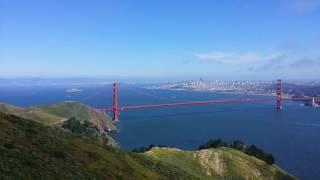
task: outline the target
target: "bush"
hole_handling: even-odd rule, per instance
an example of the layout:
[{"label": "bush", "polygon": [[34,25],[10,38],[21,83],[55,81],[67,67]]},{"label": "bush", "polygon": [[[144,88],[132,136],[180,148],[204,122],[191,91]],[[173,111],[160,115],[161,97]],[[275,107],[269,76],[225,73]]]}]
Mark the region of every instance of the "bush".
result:
[{"label": "bush", "polygon": [[231,148],[236,149],[242,151],[244,151],[246,147],[246,146],[243,141],[239,140],[235,140],[235,142],[234,140],[230,146]]},{"label": "bush", "polygon": [[224,142],[223,140],[219,138],[220,139],[210,139],[206,144],[202,145],[199,146],[199,150],[204,149],[216,148],[221,147],[228,147],[228,143]]},{"label": "bush", "polygon": [[135,148],[131,151],[137,153],[142,153],[150,150],[154,147],[169,147],[174,148],[172,146],[160,145],[155,146],[157,145],[150,145],[147,147],[145,147]]},{"label": "bush", "polygon": [[62,150],[58,150],[53,152],[54,157],[58,158],[59,159],[65,159],[66,155],[65,154]]},{"label": "bush", "polygon": [[88,136],[92,137],[96,139],[101,143],[103,144],[107,144],[109,140],[108,139],[105,135],[101,134],[99,130],[91,123],[89,121],[85,121],[82,123],[78,120],[75,118],[73,117],[69,119],[62,124],[62,128],[66,129],[74,133],[76,133],[84,136]]},{"label": "bush", "polygon": [[246,151],[247,154],[255,157],[262,160],[271,165],[275,163],[275,160],[272,154],[265,153],[262,149],[257,148],[255,145],[252,145],[248,147]]}]

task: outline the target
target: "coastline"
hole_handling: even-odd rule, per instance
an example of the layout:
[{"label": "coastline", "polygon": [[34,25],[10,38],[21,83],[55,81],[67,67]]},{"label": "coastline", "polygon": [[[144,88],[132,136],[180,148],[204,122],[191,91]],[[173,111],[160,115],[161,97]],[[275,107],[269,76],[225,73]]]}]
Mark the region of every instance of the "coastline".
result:
[{"label": "coastline", "polygon": [[186,91],[203,92],[208,92],[215,93],[226,94],[243,95],[250,95],[263,96],[272,97],[276,97],[276,95],[274,94],[269,94],[253,93],[245,93],[237,92],[221,91],[208,90],[192,89],[180,89],[164,88],[156,88],[148,87],[144,87],[145,89],[158,90],[163,90],[180,91]]}]

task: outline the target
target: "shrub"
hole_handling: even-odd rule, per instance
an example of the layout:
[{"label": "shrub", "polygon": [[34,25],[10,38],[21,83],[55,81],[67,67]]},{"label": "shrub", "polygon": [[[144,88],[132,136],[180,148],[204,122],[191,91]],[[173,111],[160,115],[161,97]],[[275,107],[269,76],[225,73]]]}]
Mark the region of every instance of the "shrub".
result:
[{"label": "shrub", "polygon": [[221,138],[217,139],[210,139],[206,144],[202,145],[200,145],[198,149],[200,150],[203,149],[217,148],[220,147],[228,147],[228,143],[224,142]]},{"label": "shrub", "polygon": [[271,165],[275,163],[275,160],[272,154],[265,153],[262,149],[257,148],[255,145],[252,145],[248,147],[246,151],[247,154],[255,157],[262,160]]},{"label": "shrub", "polygon": [[171,146],[161,145],[157,145],[157,146],[152,144],[147,147],[134,148],[132,151],[132,152],[141,153],[151,150],[153,147],[169,147],[174,148]]},{"label": "shrub", "polygon": [[64,152],[60,150],[55,151],[53,153],[54,157],[58,158],[59,159],[65,159],[66,156]]},{"label": "shrub", "polygon": [[102,144],[108,144],[108,138],[103,134],[101,134],[99,130],[93,124],[88,121],[84,121],[82,124],[79,120],[73,117],[69,119],[62,124],[62,128],[66,129],[74,133],[80,134],[80,135],[93,137],[97,140]]},{"label": "shrub", "polygon": [[234,140],[230,146],[231,148],[236,149],[242,151],[244,151],[246,147],[246,146],[243,141],[239,140],[235,140],[235,142]]}]

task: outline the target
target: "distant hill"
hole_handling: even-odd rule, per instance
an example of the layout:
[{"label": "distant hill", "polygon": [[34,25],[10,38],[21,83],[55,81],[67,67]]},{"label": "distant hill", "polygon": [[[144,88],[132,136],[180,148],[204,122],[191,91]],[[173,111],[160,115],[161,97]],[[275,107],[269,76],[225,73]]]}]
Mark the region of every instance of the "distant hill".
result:
[{"label": "distant hill", "polygon": [[78,102],[62,102],[64,103],[51,104],[53,105],[37,106],[33,108],[37,110],[38,110],[55,115],[66,118],[71,118],[73,117],[82,122],[87,121],[88,121],[97,126],[97,127],[101,132],[108,131],[108,130],[113,131],[117,130],[117,129],[114,125],[111,118],[105,114],[105,113],[91,107]]},{"label": "distant hill", "polygon": [[2,103],[0,103],[0,112],[4,112],[6,113],[13,114],[20,117],[33,120],[41,123],[47,125],[57,125],[62,123],[68,119],[73,117],[81,122],[88,121],[97,126],[101,133],[108,130],[113,131],[118,130],[113,123],[111,118],[103,112],[100,111],[89,106],[83,104],[79,102],[64,102],[62,103],[53,104],[51,105],[37,106],[29,108],[22,108]]},{"label": "distant hill", "polygon": [[83,123],[83,122],[87,121],[91,123],[98,128],[99,132],[105,134],[109,141],[108,141],[110,145],[116,146],[116,142],[107,134],[104,132],[111,131],[116,131],[117,129],[113,123],[112,119],[105,113],[91,107],[78,102],[62,102],[64,103],[59,103],[51,105],[39,106],[32,107],[28,108],[22,108],[2,103],[0,106],[0,112],[11,114],[15,115],[19,117],[32,120],[48,126],[57,126],[61,125],[70,118],[74,118]]},{"label": "distant hill", "polygon": [[23,110],[23,108],[21,108],[14,106],[3,103],[0,103],[0,112],[5,112],[14,111]]},{"label": "distant hill", "polygon": [[28,119],[32,119],[32,120],[36,121],[45,125],[56,125],[65,121],[68,118],[59,116],[45,112],[38,109],[26,108],[22,108],[2,103],[1,105],[0,103],[0,112],[8,113],[9,114],[13,114],[20,117]]},{"label": "distant hill", "polygon": [[154,148],[147,152],[143,153],[130,153],[99,143],[96,139],[73,133],[56,126],[46,126],[38,122],[7,114],[0,112],[0,179],[14,178],[29,179],[123,179],[231,179],[295,179],[276,166],[271,166],[262,161],[238,151],[226,148],[222,148],[196,151],[185,151],[169,148]]}]

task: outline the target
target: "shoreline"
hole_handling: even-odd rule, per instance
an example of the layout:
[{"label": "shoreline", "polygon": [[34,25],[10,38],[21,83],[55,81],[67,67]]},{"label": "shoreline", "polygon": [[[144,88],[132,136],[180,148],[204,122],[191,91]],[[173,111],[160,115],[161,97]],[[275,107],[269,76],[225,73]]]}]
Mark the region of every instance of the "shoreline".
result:
[{"label": "shoreline", "polygon": [[243,95],[252,95],[261,96],[276,97],[276,95],[270,94],[251,93],[232,92],[222,91],[206,90],[189,89],[179,89],[163,88],[156,88],[144,87],[145,89],[154,90],[162,90],[179,91],[186,91],[201,92],[218,93],[222,94],[226,94]]}]

